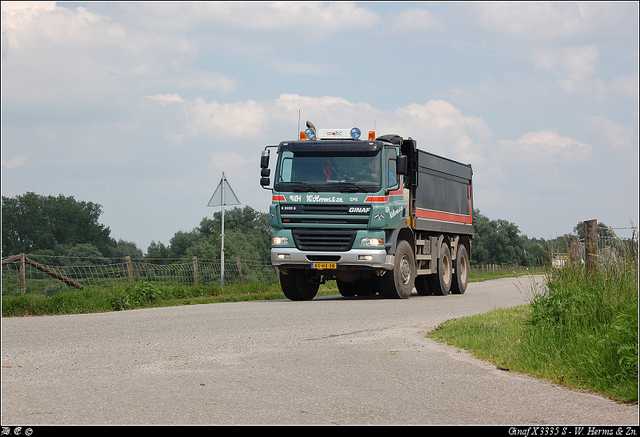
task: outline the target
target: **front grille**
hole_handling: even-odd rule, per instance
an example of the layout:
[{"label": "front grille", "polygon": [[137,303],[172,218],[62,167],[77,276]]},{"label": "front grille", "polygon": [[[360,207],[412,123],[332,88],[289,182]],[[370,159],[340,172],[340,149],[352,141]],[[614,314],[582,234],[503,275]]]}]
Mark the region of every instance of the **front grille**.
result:
[{"label": "front grille", "polygon": [[367,225],[369,221],[368,217],[364,219],[346,218],[342,219],[330,218],[288,218],[282,220],[286,223],[307,224],[326,224],[349,225]]},{"label": "front grille", "polygon": [[342,256],[338,255],[308,255],[307,258],[309,261],[320,262],[336,262],[340,260]]},{"label": "front grille", "polygon": [[300,206],[301,213],[306,214],[330,215],[337,214],[348,214],[349,205],[317,205],[307,204]]},{"label": "front grille", "polygon": [[336,230],[314,229],[292,229],[293,238],[296,246],[299,250],[312,251],[346,251],[350,250],[353,244],[357,231],[353,230]]}]

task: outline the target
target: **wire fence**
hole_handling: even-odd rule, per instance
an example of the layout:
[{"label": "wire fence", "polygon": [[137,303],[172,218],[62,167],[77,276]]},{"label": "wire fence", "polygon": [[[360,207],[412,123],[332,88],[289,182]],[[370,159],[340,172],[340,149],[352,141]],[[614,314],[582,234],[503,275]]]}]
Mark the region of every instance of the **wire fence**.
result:
[{"label": "wire fence", "polygon": [[[25,256],[27,262],[2,262],[2,295],[23,293],[51,295],[60,290],[70,287],[82,288],[91,286],[107,287],[130,284],[141,281],[147,281],[159,285],[181,284],[186,285],[212,285],[221,283],[222,275],[220,260],[175,260],[168,265],[166,259],[160,260],[164,263],[155,263],[145,259],[128,259],[106,264],[94,265],[78,263],[78,264],[62,266],[38,263]],[[267,262],[236,259],[232,262],[224,262],[224,283],[251,282],[269,283],[277,280],[276,268]]]},{"label": "wire fence", "polygon": [[[2,295],[13,294],[37,294],[52,295],[61,290],[70,287],[82,288],[90,286],[107,287],[146,281],[161,285],[181,284],[186,285],[217,285],[222,283],[222,274],[220,260],[180,259],[131,258],[119,259],[86,259],[23,254],[2,259]],[[276,268],[269,262],[250,260],[238,259],[224,263],[224,283],[252,282],[271,283],[278,281]],[[632,253],[631,257],[637,262],[638,246],[638,234],[634,232],[632,239],[619,239],[614,237],[598,238],[598,259],[600,263],[614,262],[622,255]],[[472,265],[470,273],[476,273],[508,271],[524,271],[531,267],[493,264]],[[563,265],[571,256],[566,253],[553,253],[552,266],[557,267]],[[585,259],[585,241],[579,241],[577,259]]]}]

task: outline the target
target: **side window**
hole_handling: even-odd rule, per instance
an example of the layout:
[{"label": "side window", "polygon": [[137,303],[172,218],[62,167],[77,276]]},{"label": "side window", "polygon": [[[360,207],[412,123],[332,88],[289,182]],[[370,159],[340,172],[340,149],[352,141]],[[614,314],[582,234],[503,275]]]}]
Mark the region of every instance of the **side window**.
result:
[{"label": "side window", "polygon": [[292,172],[294,171],[293,164],[293,154],[289,151],[283,151],[280,160],[278,171],[278,175],[277,182],[291,182],[292,178]]},{"label": "side window", "polygon": [[387,163],[387,170],[385,176],[385,188],[392,188],[398,186],[398,178],[396,168],[396,152],[394,148],[385,148],[385,160]]}]

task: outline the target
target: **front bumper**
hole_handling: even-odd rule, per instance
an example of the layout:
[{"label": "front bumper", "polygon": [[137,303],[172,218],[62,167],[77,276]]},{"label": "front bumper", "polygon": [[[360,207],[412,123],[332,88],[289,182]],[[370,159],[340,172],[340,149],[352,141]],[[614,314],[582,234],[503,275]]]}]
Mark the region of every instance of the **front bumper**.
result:
[{"label": "front bumper", "polygon": [[[394,267],[394,256],[387,254],[385,250],[353,249],[342,252],[331,252],[301,251],[296,248],[272,248],[271,253],[271,261],[273,266],[310,267],[313,262],[329,262],[336,263],[337,269],[355,269],[360,268],[392,270]],[[365,256],[371,257],[369,259],[360,259]],[[278,255],[284,256],[284,258],[278,257]]]}]

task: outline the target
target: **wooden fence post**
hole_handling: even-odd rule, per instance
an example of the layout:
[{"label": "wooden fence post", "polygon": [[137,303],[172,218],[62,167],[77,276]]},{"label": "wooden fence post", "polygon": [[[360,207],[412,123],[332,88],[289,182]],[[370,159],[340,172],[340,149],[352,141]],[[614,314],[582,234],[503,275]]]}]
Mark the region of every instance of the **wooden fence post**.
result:
[{"label": "wooden fence post", "polygon": [[584,226],[585,236],[585,263],[588,270],[591,271],[595,270],[597,263],[597,254],[598,250],[597,245],[597,221],[598,220],[594,219],[583,222]]},{"label": "wooden fence post", "polygon": [[579,240],[577,236],[571,236],[570,239],[570,262],[573,264],[579,264]]},{"label": "wooden fence post", "polygon": [[61,274],[26,257],[24,253],[10,257],[1,261],[3,265],[15,262],[20,262],[19,266],[20,286],[22,295],[26,292],[26,281],[25,266],[27,264],[49,275],[66,283],[66,284],[79,289],[85,288],[83,285]]},{"label": "wooden fence post", "polygon": [[21,294],[25,294],[26,292],[26,287],[25,258],[26,258],[24,253],[21,253],[20,256],[19,277],[20,275],[20,288]]},{"label": "wooden fence post", "polygon": [[241,262],[240,257],[237,257],[236,260],[239,276],[240,276],[241,284],[244,284],[243,276],[242,271]]},{"label": "wooden fence post", "polygon": [[126,256],[125,258],[127,266],[128,275],[130,284],[133,285],[134,281],[134,277],[133,272],[131,257],[130,256]]},{"label": "wooden fence post", "polygon": [[194,280],[194,285],[198,285],[198,269],[197,256],[193,256],[193,262]]}]

